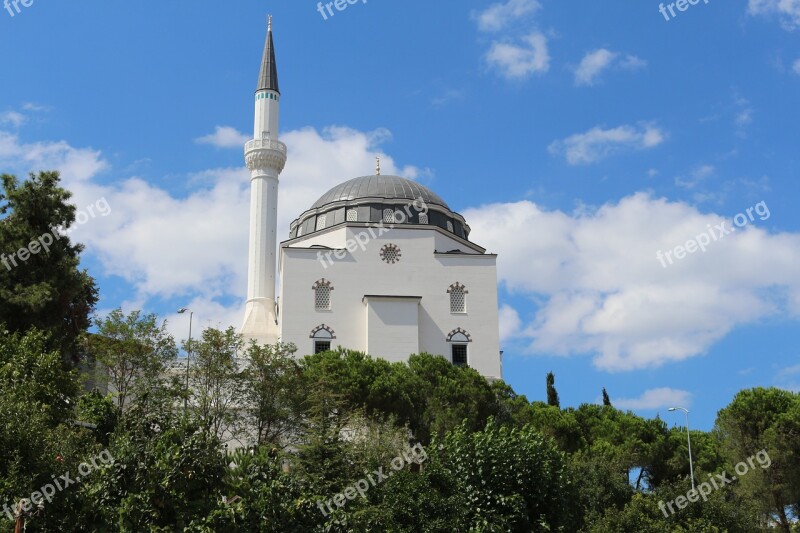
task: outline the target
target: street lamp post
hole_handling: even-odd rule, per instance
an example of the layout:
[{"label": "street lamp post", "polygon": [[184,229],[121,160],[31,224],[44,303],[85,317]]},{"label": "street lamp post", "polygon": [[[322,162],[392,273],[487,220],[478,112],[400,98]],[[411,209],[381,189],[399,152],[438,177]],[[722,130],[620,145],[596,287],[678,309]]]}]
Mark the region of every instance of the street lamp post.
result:
[{"label": "street lamp post", "polygon": [[184,408],[186,413],[188,410],[188,403],[189,381],[189,368],[191,353],[192,327],[193,311],[187,308],[182,308],[178,310],[178,314],[183,314],[188,311],[190,313],[189,336],[187,345],[188,347],[187,353],[186,376],[186,395]]},{"label": "street lamp post", "polygon": [[681,407],[673,407],[668,409],[668,411],[673,412],[677,410],[681,410],[685,413],[686,417],[687,435],[690,467],[690,471],[692,486],[692,490],[695,491],[695,483],[693,471],[692,453],[691,446],[691,441],[689,423],[689,413],[688,409]]}]

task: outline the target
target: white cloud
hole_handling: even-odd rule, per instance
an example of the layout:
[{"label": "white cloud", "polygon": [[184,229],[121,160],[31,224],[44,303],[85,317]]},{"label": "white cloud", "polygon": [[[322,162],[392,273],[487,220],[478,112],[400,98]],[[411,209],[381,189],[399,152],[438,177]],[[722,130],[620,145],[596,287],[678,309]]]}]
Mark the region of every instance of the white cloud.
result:
[{"label": "white cloud", "polygon": [[748,6],[748,10],[751,15],[757,15],[778,16],[786,30],[792,30],[800,26],[800,0],[749,0]]},{"label": "white cloud", "polygon": [[780,370],[779,375],[781,377],[785,377],[797,375],[800,375],[800,365],[793,365],[795,366],[788,367]]},{"label": "white cloud", "polygon": [[438,96],[434,97],[431,101],[431,106],[438,108],[443,106],[453,101],[463,100],[465,96],[465,91],[461,89],[447,89]]},{"label": "white cloud", "polygon": [[51,111],[51,106],[42,105],[31,102],[27,102],[23,104],[22,108],[27,111],[42,112]]},{"label": "white cloud", "polygon": [[600,127],[595,127],[583,133],[573,135],[563,140],[553,142],[548,149],[552,155],[564,155],[569,165],[589,164],[597,162],[622,149],[643,149],[655,147],[665,140],[666,134],[654,125],[645,123],[637,127],[626,125],[608,129]]},{"label": "white cloud", "polygon": [[793,66],[793,70],[796,74],[800,75],[800,59],[798,59],[794,62]]},{"label": "white cloud", "polygon": [[499,31],[503,29],[512,21],[526,15],[534,13],[541,8],[541,4],[536,0],[509,0],[504,3],[496,3],[491,5],[484,11],[473,13],[473,17],[477,20],[480,31],[492,32]]},{"label": "white cloud", "polygon": [[[705,253],[698,252],[664,269],[656,257],[657,250],[670,250],[729,218],[700,212],[694,206],[638,193],[598,208],[573,214],[544,209],[529,201],[488,205],[462,211],[472,228],[471,239],[480,244],[491,244],[490,252],[498,253],[498,278],[509,292],[539,302],[535,316],[520,326],[517,339],[528,343],[529,352],[552,355],[590,355],[598,369],[617,371],[650,368],[700,355],[737,327],[756,324],[768,317],[784,315],[800,319],[800,281],[795,272],[800,261],[800,233],[767,233],[758,217],[747,228],[710,245]],[[520,235],[526,235],[524,247],[520,245]]]},{"label": "white cloud", "polygon": [[690,178],[685,178],[682,176],[677,176],[675,179],[676,186],[687,189],[693,189],[706,179],[714,174],[716,170],[713,165],[704,164],[697,167],[692,170]]},{"label": "white cloud", "polygon": [[601,47],[600,49],[589,52],[583,57],[580,63],[574,70],[574,79],[575,85],[579,86],[586,85],[590,86],[595,84],[602,73],[614,67],[626,70],[635,70],[646,67],[647,63],[636,56],[630,55],[620,58],[620,54]]},{"label": "white cloud", "polygon": [[593,85],[596,79],[603,71],[609,67],[617,56],[617,54],[606,49],[599,49],[586,54],[578,66],[575,70],[575,85]]},{"label": "white cloud", "polygon": [[704,179],[713,175],[715,171],[715,166],[706,164],[695,168],[692,173],[693,177],[697,179]]},{"label": "white cloud", "polygon": [[534,32],[522,38],[523,44],[519,45],[495,41],[487,52],[486,59],[489,65],[499,70],[502,76],[508,79],[524,79],[535,73],[543,73],[549,70],[550,60],[546,35],[538,32]]},{"label": "white cloud", "polygon": [[502,305],[499,310],[500,340],[504,341],[518,335],[520,331],[520,327],[522,323],[517,311],[510,306],[506,305]]},{"label": "white cloud", "polygon": [[7,111],[0,114],[0,124],[10,124],[15,127],[19,127],[28,121],[26,116],[18,112],[14,111]]},{"label": "white cloud", "polygon": [[654,410],[663,408],[678,407],[689,407],[691,400],[691,395],[688,391],[669,388],[658,388],[645,391],[642,395],[636,398],[626,398],[612,399],[612,402],[615,407],[633,410]]},{"label": "white cloud", "polygon": [[32,171],[55,169],[61,170],[63,179],[70,181],[81,181],[89,179],[105,168],[106,164],[100,158],[100,152],[90,149],[77,149],[72,147],[64,141],[54,142],[44,142],[25,144],[21,143],[15,134],[0,131],[0,165],[10,169],[24,167],[25,172]]},{"label": "white cloud", "polygon": [[749,125],[752,121],[752,109],[745,109],[741,111],[736,115],[735,122],[737,126],[744,126]]},{"label": "white cloud", "polygon": [[215,132],[211,134],[195,139],[196,142],[203,144],[210,144],[219,148],[243,148],[244,144],[252,138],[247,135],[240,133],[234,128],[226,126],[217,126]]},{"label": "white cloud", "polygon": [[636,56],[632,55],[627,55],[620,63],[620,67],[624,69],[631,70],[636,70],[647,66],[647,61]]}]

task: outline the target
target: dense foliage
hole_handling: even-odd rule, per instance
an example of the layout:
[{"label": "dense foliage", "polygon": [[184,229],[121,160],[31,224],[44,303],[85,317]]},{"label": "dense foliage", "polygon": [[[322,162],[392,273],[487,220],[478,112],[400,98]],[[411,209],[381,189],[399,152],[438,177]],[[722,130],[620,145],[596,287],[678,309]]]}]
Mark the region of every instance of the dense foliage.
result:
[{"label": "dense foliage", "polygon": [[[59,248],[18,270],[3,273],[0,310],[0,529],[11,530],[16,518],[29,531],[215,532],[219,531],[308,532],[382,531],[399,532],[717,532],[800,531],[795,519],[800,511],[800,393],[760,388],[740,392],[719,414],[713,432],[691,431],[695,479],[710,490],[700,500],[681,505],[692,492],[685,430],[616,409],[603,388],[603,404],[561,408],[552,372],[545,377],[541,401],[530,401],[501,381],[489,383],[472,369],[457,367],[436,355],[414,354],[404,363],[392,363],[343,349],[296,358],[294,345],[250,346],[232,329],[207,329],[184,347],[193,353],[192,364],[177,363],[178,346],[156,315],[116,310],[95,321],[95,333],[86,334],[95,297],[91,278],[77,269],[80,247],[63,242]],[[17,246],[52,223],[69,224],[71,212],[53,174],[43,174],[20,186],[12,177],[3,177],[7,216],[0,227],[0,242]],[[749,474],[711,489],[710,481],[736,472],[749,459]],[[49,299],[57,286],[64,293],[57,306]],[[80,353],[84,362],[80,372],[71,364]]]}]

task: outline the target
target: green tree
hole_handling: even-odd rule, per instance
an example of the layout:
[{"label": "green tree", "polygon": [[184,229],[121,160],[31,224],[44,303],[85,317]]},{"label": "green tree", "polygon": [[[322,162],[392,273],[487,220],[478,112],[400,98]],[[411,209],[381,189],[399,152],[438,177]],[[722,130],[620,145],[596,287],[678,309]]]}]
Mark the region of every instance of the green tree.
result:
[{"label": "green tree", "polygon": [[81,422],[92,424],[96,426],[96,434],[99,442],[105,445],[108,444],[110,436],[113,432],[116,426],[118,419],[118,411],[111,394],[103,396],[98,390],[94,390],[78,398],[77,414]]},{"label": "green tree", "polygon": [[773,515],[784,532],[791,532],[791,524],[788,517],[788,508],[800,506],[800,494],[797,490],[800,473],[800,464],[797,460],[800,434],[800,394],[776,388],[756,388],[739,392],[730,405],[719,411],[715,427],[731,465],[735,465],[765,450],[772,463],[766,468],[754,468],[745,476],[739,476],[739,487],[754,500],[761,503],[763,511]]},{"label": "green tree", "polygon": [[243,338],[232,326],[224,330],[209,328],[203,331],[200,340],[186,341],[184,347],[193,354],[190,370],[191,407],[195,416],[204,430],[225,441],[229,440],[241,431],[242,397],[242,379],[237,357],[244,344]]},{"label": "green tree", "polygon": [[547,391],[547,404],[551,406],[558,407],[560,408],[560,403],[559,396],[555,387],[555,378],[553,373],[549,372],[546,379]]},{"label": "green tree", "polygon": [[[93,450],[91,434],[73,424],[74,407],[77,399],[78,383],[75,371],[64,371],[59,351],[52,349],[45,333],[35,330],[24,333],[10,333],[0,326],[0,422],[0,497],[0,507],[7,504],[13,507],[22,497],[29,498],[31,494],[65,472],[76,471],[77,465]],[[48,503],[47,509],[52,531],[57,529],[52,521],[74,514],[76,492],[64,490],[58,493],[53,501]],[[42,521],[41,513],[37,513],[38,517],[31,522],[29,530],[37,531]],[[0,524],[5,523],[7,516],[0,510]]]},{"label": "green tree", "polygon": [[308,496],[310,490],[300,477],[284,471],[283,465],[285,458],[281,455],[265,448],[259,448],[253,451],[237,450],[229,455],[230,466],[225,476],[225,497],[219,500],[217,508],[202,522],[203,531],[257,531],[267,533],[304,533],[316,530],[325,520],[314,501]]},{"label": "green tree", "polygon": [[[136,416],[130,416],[119,426],[112,437],[109,451],[114,459],[113,464],[88,478],[81,487],[86,503],[83,523],[92,525],[92,531],[116,531],[130,533],[145,531],[195,531],[194,526],[205,521],[217,507],[223,493],[227,461],[220,442],[216,437],[190,421],[161,412],[142,412]],[[133,412],[138,411],[138,406],[133,406]]]},{"label": "green tree", "polygon": [[134,311],[126,315],[119,308],[110,312],[105,318],[96,320],[97,333],[91,336],[89,342],[89,352],[100,365],[101,377],[98,381],[104,378],[109,382],[115,395],[120,412],[123,416],[129,401],[134,400],[143,405],[151,401],[158,396],[165,382],[169,365],[177,357],[177,349],[174,339],[166,330],[166,320],[159,325],[157,316],[153,314],[142,315],[140,311]]},{"label": "green tree", "polygon": [[[48,332],[51,345],[58,349],[65,362],[77,362],[81,352],[80,341],[90,322],[90,316],[97,301],[97,291],[94,281],[85,270],[79,270],[80,256],[83,246],[71,243],[69,237],[63,233],[75,222],[75,207],[67,202],[72,194],[59,186],[58,172],[42,172],[21,183],[13,176],[5,174],[1,176],[3,191],[0,195],[0,260],[0,321],[11,331],[26,331],[32,327]],[[35,242],[29,251],[38,251],[23,261],[29,250],[18,252]]]},{"label": "green tree", "polygon": [[269,445],[283,447],[291,443],[301,425],[302,405],[304,398],[304,391],[298,363],[291,355],[297,350],[292,344],[260,345],[252,341],[245,354],[247,364],[242,374],[243,403],[247,424],[255,436],[256,446]]},{"label": "green tree", "polygon": [[521,428],[502,426],[491,420],[483,430],[473,431],[463,424],[449,432],[443,439],[435,436],[419,465],[407,465],[367,492],[368,505],[355,510],[346,508],[325,525],[335,531],[449,532],[454,531],[493,532],[572,532],[577,530],[577,508],[574,501],[575,493],[564,456],[552,444],[529,426]]},{"label": "green tree", "polygon": [[605,388],[602,389],[602,393],[603,405],[609,407],[611,407],[612,406],[610,398]]},{"label": "green tree", "polygon": [[[615,533],[631,531],[646,533],[754,533],[771,531],[758,519],[757,511],[748,499],[738,497],[730,487],[724,487],[711,493],[706,500],[685,503],[682,510],[674,503],[677,497],[685,497],[691,489],[690,480],[683,480],[679,482],[664,484],[659,490],[649,493],[636,493],[624,508],[610,507],[603,516],[586,527],[586,531],[593,533]],[[672,504],[673,514],[670,510],[668,503]]]}]

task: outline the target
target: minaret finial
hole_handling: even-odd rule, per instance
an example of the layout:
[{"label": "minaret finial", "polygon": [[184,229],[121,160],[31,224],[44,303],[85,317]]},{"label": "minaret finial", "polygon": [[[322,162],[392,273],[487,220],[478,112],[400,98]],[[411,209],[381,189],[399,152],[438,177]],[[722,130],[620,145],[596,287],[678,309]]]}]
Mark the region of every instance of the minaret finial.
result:
[{"label": "minaret finial", "polygon": [[379,176],[381,175],[380,158],[378,155],[376,158],[376,175]]},{"label": "minaret finial", "polygon": [[268,31],[271,32],[272,30],[272,15],[268,15]]}]

